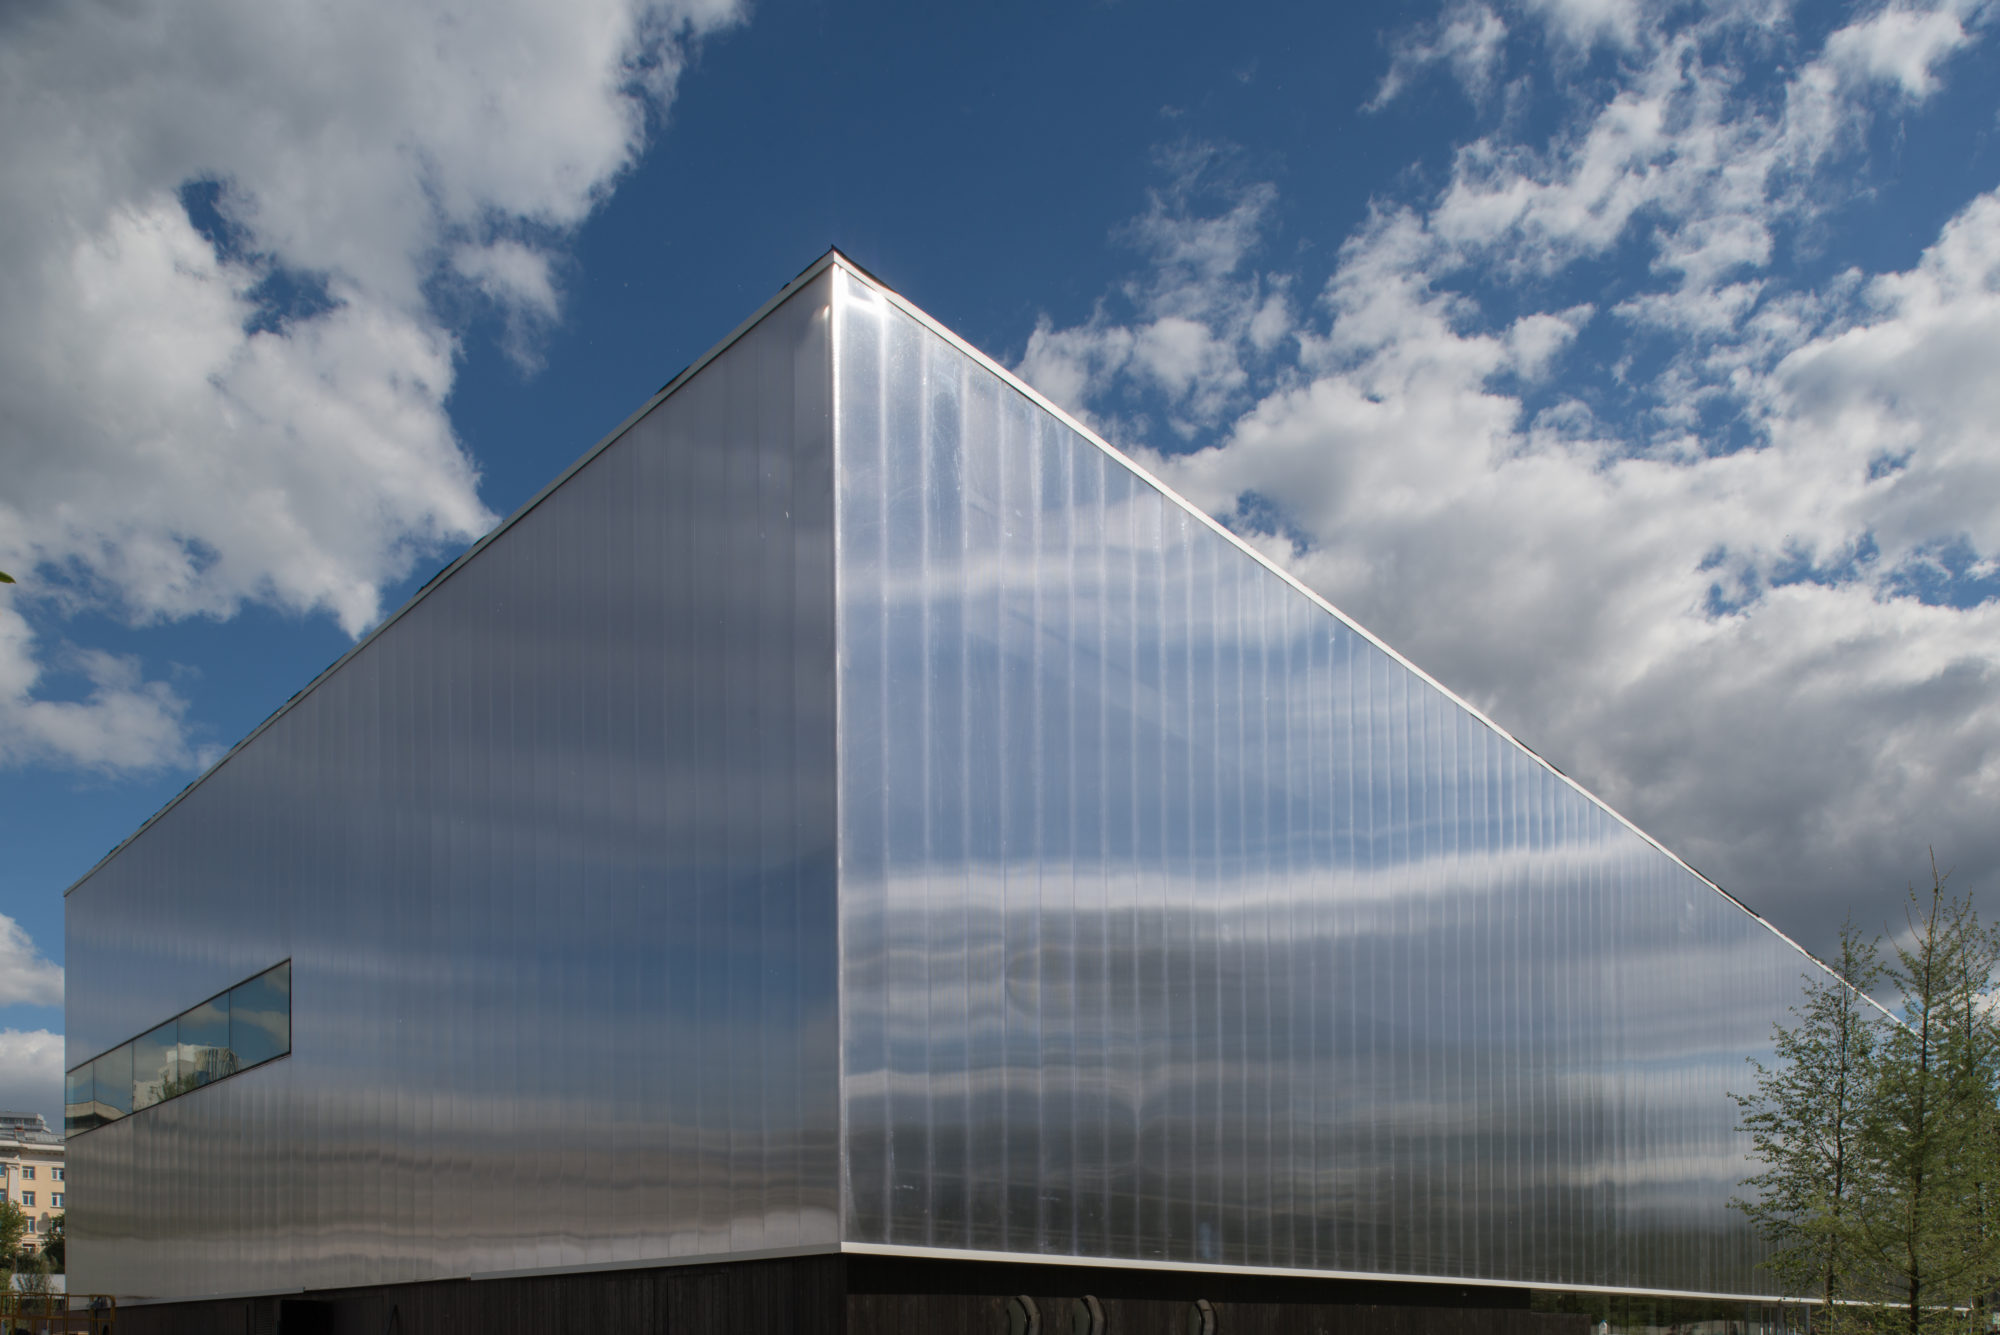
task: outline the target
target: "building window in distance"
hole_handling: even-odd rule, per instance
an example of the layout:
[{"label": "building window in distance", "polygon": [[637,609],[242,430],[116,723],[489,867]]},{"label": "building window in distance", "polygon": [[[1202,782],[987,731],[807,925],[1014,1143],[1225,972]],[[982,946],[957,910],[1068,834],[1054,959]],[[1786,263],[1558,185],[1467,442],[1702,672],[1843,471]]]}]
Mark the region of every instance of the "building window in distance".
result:
[{"label": "building window in distance", "polygon": [[36,1176],[36,1167],[32,1165],[24,1165],[22,1168],[22,1175],[24,1180],[33,1180]]},{"label": "building window in distance", "polygon": [[64,1208],[64,1198],[62,1193],[54,1193],[51,1197],[51,1205],[53,1208],[60,1209]]},{"label": "building window in distance", "polygon": [[23,1191],[21,1194],[21,1204],[25,1207],[33,1207],[35,1204],[35,1193],[31,1191]]},{"label": "building window in distance", "polygon": [[56,1167],[52,1169],[53,1180],[60,1182],[64,1180],[64,1169],[61,1167]]}]

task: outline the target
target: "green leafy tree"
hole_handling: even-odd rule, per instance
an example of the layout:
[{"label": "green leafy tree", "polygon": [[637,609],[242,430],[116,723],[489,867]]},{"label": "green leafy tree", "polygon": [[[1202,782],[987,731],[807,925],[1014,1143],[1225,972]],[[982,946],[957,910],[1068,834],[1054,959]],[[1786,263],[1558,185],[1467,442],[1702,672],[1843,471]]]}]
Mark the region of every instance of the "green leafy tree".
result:
[{"label": "green leafy tree", "polygon": [[1883,974],[1898,996],[1901,1024],[1884,1027],[1876,1055],[1871,1103],[1862,1138],[1866,1169],[1856,1255],[1861,1290],[1885,1304],[1863,1312],[1886,1335],[1942,1335],[1985,1325],[1986,1298],[2000,1276],[1992,1214],[2000,1117],[1995,1111],[1996,1041],[1989,1009],[1993,970],[2000,961],[2000,937],[1980,923],[1970,901],[1945,896],[1944,875],[1933,864],[1933,885],[1927,896],[1911,891],[1907,936]]},{"label": "green leafy tree", "polygon": [[1877,940],[1863,937],[1851,921],[1843,925],[1833,976],[1808,973],[1801,1002],[1790,1010],[1796,1023],[1773,1025],[1773,1065],[1752,1059],[1755,1078],[1752,1092],[1737,1096],[1743,1129],[1751,1135],[1762,1170],[1743,1182],[1753,1193],[1733,1201],[1772,1247],[1765,1264],[1789,1295],[1820,1297],[1819,1328],[1838,1325],[1845,1312],[1835,1301],[1853,1296],[1859,1204],[1866,1178],[1862,1135],[1871,1104],[1875,1053],[1885,1015],[1866,995],[1882,972]]},{"label": "green leafy tree", "polygon": [[18,1205],[10,1201],[0,1200],[0,1257],[15,1257],[19,1252],[22,1240],[26,1235],[28,1218]]}]

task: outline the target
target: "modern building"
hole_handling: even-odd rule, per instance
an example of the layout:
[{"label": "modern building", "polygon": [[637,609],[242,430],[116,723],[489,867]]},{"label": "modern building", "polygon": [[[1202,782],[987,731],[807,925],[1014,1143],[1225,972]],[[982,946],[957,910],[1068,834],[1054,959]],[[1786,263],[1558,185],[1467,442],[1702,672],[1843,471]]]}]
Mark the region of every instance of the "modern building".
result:
[{"label": "modern building", "polygon": [[1156,480],[858,267],[830,253],[316,680],[67,894],[73,1290],[120,1294],[122,1324],[143,1332],[331,1321],[338,1330],[1187,1330],[1426,1329],[1583,1329],[1529,1308],[1535,1290],[1757,1301],[1772,1292],[1733,1196],[1747,1169],[1731,1097],[1815,963],[1776,930]]},{"label": "modern building", "polygon": [[65,1138],[50,1130],[42,1114],[0,1111],[0,1199],[16,1204],[27,1218],[27,1231],[21,1242],[23,1251],[38,1252],[54,1221],[62,1216],[66,1210]]}]

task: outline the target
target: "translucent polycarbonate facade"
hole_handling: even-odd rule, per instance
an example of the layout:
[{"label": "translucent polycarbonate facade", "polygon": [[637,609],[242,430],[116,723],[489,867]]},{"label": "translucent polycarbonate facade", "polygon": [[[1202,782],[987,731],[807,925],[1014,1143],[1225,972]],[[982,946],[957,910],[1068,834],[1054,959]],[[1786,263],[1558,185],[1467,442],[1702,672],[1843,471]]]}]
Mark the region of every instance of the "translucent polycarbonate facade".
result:
[{"label": "translucent polycarbonate facade", "polygon": [[[180,1298],[857,1247],[1741,1294],[1766,1292],[1749,1231],[1726,1203],[1748,1170],[1730,1096],[1813,965],[1797,948],[878,283],[830,258],[367,640],[73,889],[68,900],[68,1065],[79,1129],[68,1150],[72,1289]],[[289,1046],[185,1082],[184,1056],[240,1048],[211,1003],[288,960]]]},{"label": "translucent polycarbonate facade", "polygon": [[280,960],[291,959],[291,1053],[73,1137],[69,1145],[71,1280],[77,1291],[172,1297],[346,1285],[815,1246],[838,1240],[831,435],[826,276],[819,277],[753,327],[329,674],[72,891],[68,899],[67,1064],[76,1068]]},{"label": "translucent polycarbonate facade", "polygon": [[836,296],[845,1234],[850,1243],[1710,1292],[1768,1292],[1748,1229],[1726,1203],[1747,1171],[1731,1097],[1812,965],[1795,947],[1160,489],[894,302],[845,275]]}]

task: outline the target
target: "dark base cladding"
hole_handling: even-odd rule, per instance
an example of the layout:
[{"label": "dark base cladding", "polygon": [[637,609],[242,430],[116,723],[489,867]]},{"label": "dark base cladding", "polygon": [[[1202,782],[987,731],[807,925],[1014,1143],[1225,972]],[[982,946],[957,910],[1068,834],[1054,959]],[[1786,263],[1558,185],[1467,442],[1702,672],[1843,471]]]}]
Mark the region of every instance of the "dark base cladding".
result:
[{"label": "dark base cladding", "polygon": [[273,1297],[121,1307],[114,1335],[605,1335],[726,1332],[843,1335],[843,1259],[834,1255],[810,1257],[473,1281],[451,1280],[318,1292],[282,1299]]},{"label": "dark base cladding", "polygon": [[1200,1302],[1209,1308],[1212,1335],[1585,1335],[1592,1323],[1586,1316],[1530,1311],[1531,1290],[1211,1273],[849,1256],[847,1271],[847,1335],[931,1335],[935,1332],[1019,1335],[1018,1315],[1010,1327],[1009,1304],[1017,1295],[1031,1298],[1042,1335],[1079,1335],[1089,1329],[1089,1298],[1102,1315],[1102,1335],[1203,1335]]},{"label": "dark base cladding", "polygon": [[1022,1335],[1021,1315],[1032,1306],[1039,1335],[1086,1335],[1091,1309],[1102,1315],[1101,1335],[1204,1335],[1204,1307],[1210,1335],[1588,1335],[1587,1316],[1529,1311],[1529,1291],[1044,1265],[859,1257],[813,1257],[479,1281],[442,1281],[271,1297],[126,1307],[118,1312],[118,1335],[729,1335]]}]

